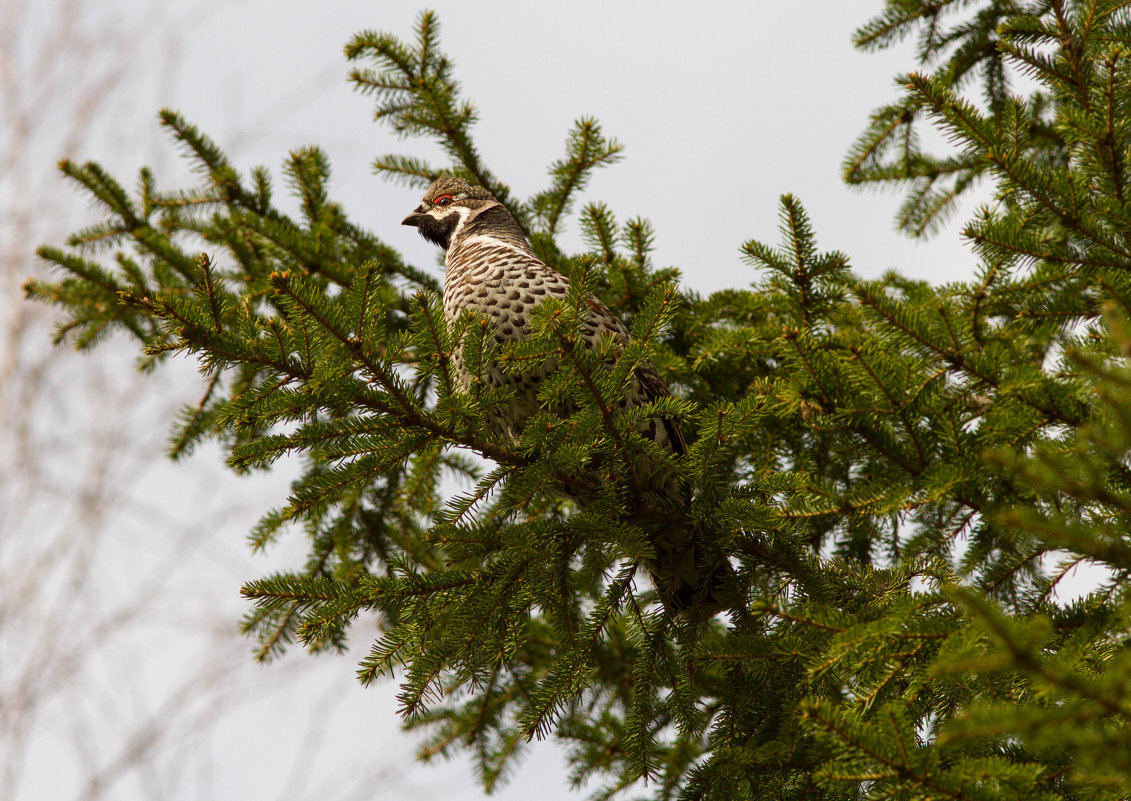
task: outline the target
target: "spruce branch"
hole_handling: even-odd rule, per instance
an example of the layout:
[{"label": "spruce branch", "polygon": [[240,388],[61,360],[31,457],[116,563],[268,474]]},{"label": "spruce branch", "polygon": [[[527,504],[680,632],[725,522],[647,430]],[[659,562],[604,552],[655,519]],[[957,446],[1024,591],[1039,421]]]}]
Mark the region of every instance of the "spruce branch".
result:
[{"label": "spruce branch", "polygon": [[[146,370],[178,351],[199,360],[202,387],[188,398],[169,446],[177,455],[215,437],[234,470],[270,469],[287,456],[302,464],[299,478],[248,535],[257,550],[294,525],[308,540],[307,556],[291,570],[246,584],[247,629],[267,659],[294,641],[315,652],[341,648],[364,615],[374,615],[380,632],[357,672],[362,683],[397,673],[406,723],[429,730],[424,756],[469,749],[485,786],[498,786],[529,739],[556,734],[568,745],[577,778],[600,782],[600,798],[625,793],[643,778],[653,797],[791,797],[1122,798],[1131,784],[1125,698],[1131,505],[1131,408],[1127,178],[1126,2],[891,1],[856,37],[869,50],[917,35],[919,63],[896,100],[878,110],[844,162],[849,182],[898,185],[906,196],[897,221],[912,235],[931,234],[983,177],[993,182],[994,199],[964,228],[983,262],[976,279],[938,287],[890,273],[870,282],[852,275],[846,255],[820,250],[814,223],[794,196],[781,197],[779,244],[743,243],[738,256],[758,269],[751,286],[704,295],[676,291],[677,271],[656,268],[652,225],[592,202],[578,212],[585,254],[568,254],[559,236],[596,169],[619,160],[621,148],[589,117],[574,124],[546,189],[520,204],[486,165],[473,135],[476,110],[463,96],[432,13],[420,16],[410,40],[364,31],[348,45],[355,87],[374,98],[376,119],[401,135],[439,144],[453,171],[488,187],[518,215],[542,259],[572,278],[569,296],[540,305],[528,340],[499,347],[490,319],[445,320],[438,280],[350,219],[331,195],[329,158],[316,147],[296,149],[283,161],[282,186],[300,211],[281,212],[266,168],[240,175],[218,144],[172,111],[161,118],[200,177],[198,186],[168,190],[143,169],[132,192],[97,164],[64,164],[68,181],[94,200],[102,218],[40,256],[60,277],[28,282],[25,293],[64,310],[59,334],[86,348],[118,329],[138,343]],[[691,536],[690,596],[730,596],[725,616],[679,616],[663,607],[664,587],[637,586],[640,567],[656,563],[668,537]],[[484,422],[517,395],[491,383],[492,372],[546,371],[525,430],[498,437]],[[412,154],[392,154],[374,165],[391,179],[419,187],[445,168]],[[1067,571],[1088,560],[1106,572],[1101,585],[1072,604],[1057,600]],[[591,310],[608,308],[632,333],[584,346],[578,332]],[[641,497],[644,473],[656,469],[687,490],[682,509]],[[676,457],[640,433],[653,421],[681,421],[688,447]],[[672,390],[624,411],[620,403],[647,370]],[[927,152],[923,126],[940,125],[951,141],[946,153]],[[1009,83],[1018,68],[1038,87]],[[455,381],[456,354],[472,379]]]}]

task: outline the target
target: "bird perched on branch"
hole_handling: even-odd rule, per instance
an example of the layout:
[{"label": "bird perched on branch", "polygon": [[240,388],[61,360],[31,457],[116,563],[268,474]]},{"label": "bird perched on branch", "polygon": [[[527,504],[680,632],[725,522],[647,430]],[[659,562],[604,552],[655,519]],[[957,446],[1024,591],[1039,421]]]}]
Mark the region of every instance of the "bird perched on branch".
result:
[{"label": "bird perched on branch", "polygon": [[[402,223],[416,227],[424,238],[447,251],[443,299],[445,318],[452,325],[465,310],[494,323],[495,340],[501,344],[530,337],[533,308],[549,298],[565,298],[570,280],[541,261],[530,247],[523,231],[508,209],[487,190],[449,176],[441,176],[430,186],[421,203]],[[695,594],[697,562],[693,541],[668,528],[649,525],[658,558],[646,566],[664,602],[678,610],[690,605]],[[490,386],[514,389],[513,401],[493,409],[488,423],[494,431],[517,440],[527,419],[538,409],[538,386],[557,365],[548,362],[539,369],[518,375],[505,371],[498,365],[488,365],[483,376]],[[582,340],[588,347],[596,347],[601,337],[612,337],[622,348],[631,340],[627,328],[604,304],[589,297],[582,327]],[[619,406],[627,410],[671,393],[652,364],[643,363],[635,368],[632,383]],[[642,491],[671,508],[686,503],[686,491],[680,480],[665,470],[642,470]],[[640,433],[664,450],[677,455],[685,451],[683,435],[674,421],[655,417],[640,424]],[[466,392],[473,381],[458,351],[453,357],[454,373]]]}]

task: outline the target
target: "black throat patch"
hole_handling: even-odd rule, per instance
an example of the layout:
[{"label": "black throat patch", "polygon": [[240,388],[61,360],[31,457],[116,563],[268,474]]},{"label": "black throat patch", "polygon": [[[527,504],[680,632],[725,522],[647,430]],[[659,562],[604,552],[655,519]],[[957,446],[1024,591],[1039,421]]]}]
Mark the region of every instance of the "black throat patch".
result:
[{"label": "black throat patch", "polygon": [[428,215],[423,215],[419,220],[417,227],[421,236],[445,250],[449,248],[452,236],[460,222],[460,216],[454,212],[438,220]]}]

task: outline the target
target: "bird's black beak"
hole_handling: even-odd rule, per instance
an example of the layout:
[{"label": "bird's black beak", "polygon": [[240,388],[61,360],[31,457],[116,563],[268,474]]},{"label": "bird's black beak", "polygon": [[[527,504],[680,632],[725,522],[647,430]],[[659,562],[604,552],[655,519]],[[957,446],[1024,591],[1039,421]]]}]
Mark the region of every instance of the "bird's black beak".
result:
[{"label": "bird's black beak", "polygon": [[402,220],[402,225],[418,227],[421,219],[425,216],[423,212],[423,205],[417,207],[414,211]]}]

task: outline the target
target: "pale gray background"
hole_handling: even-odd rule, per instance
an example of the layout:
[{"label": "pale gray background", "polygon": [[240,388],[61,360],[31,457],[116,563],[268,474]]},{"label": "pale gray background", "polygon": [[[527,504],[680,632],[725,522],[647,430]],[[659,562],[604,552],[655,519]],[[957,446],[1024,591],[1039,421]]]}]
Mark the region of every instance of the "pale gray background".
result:
[{"label": "pale gray background", "polygon": [[[976,263],[958,235],[960,219],[925,246],[896,235],[891,222],[900,198],[847,189],[839,180],[842,158],[874,107],[895,97],[894,74],[913,67],[908,48],[877,55],[858,54],[850,46],[851,31],[881,7],[880,1],[471,3],[433,2],[465,93],[479,108],[478,142],[486,162],[523,197],[541,189],[574,118],[592,114],[627,147],[624,162],[598,174],[584,199],[606,201],[621,218],[644,215],[656,224],[657,263],[681,268],[686,287],[702,292],[750,284],[756,274],[737,257],[740,244],[751,237],[777,243],[777,197],[792,191],[810,210],[821,248],[846,251],[858,272],[873,277],[890,268],[938,282],[972,277]],[[183,465],[153,461],[131,473],[112,460],[104,470],[130,490],[108,519],[105,546],[90,560],[89,591],[72,615],[77,630],[102,607],[139,592],[139,571],[162,577],[143,623],[119,627],[61,668],[60,696],[43,706],[20,762],[16,798],[423,798],[474,799],[482,797],[466,759],[424,767],[411,760],[415,741],[397,731],[392,684],[363,691],[353,678],[353,666],[374,632],[361,624],[354,655],[312,659],[297,650],[270,668],[253,664],[233,628],[245,608],[237,596],[239,582],[301,559],[302,543],[294,536],[268,558],[248,556],[242,537],[257,517],[285,493],[287,475],[238,479],[218,468],[218,451],[207,448]],[[35,111],[38,127],[28,129],[9,103],[0,141],[19,154],[0,176],[4,220],[0,240],[50,239],[96,217],[55,176],[59,156],[97,159],[130,185],[142,163],[155,166],[163,186],[184,185],[190,178],[155,122],[158,107],[170,105],[206,131],[244,168],[265,163],[275,174],[290,148],[317,143],[329,151],[334,171],[331,192],[353,218],[424,267],[435,267],[437,253],[398,221],[419,201],[416,191],[379,181],[368,166],[374,156],[395,151],[436,155],[428,144],[399,140],[371,122],[371,101],[349,89],[342,48],[352,33],[366,27],[410,36],[420,6],[406,3],[276,0],[158,2],[143,0],[2,0],[8,24],[8,94]],[[191,365],[175,364],[141,385],[127,416],[109,400],[117,384],[131,382],[129,350],[115,345],[90,358],[65,361],[67,371],[107,364],[105,384],[57,414],[76,434],[108,430],[150,449],[161,447],[172,400],[194,400],[199,392]],[[533,750],[498,799],[571,798],[560,752],[546,744]],[[0,533],[8,550],[57,522],[57,495],[26,502],[29,516]],[[23,692],[14,681],[34,643],[34,624],[1,652],[3,692]],[[81,138],[64,132],[83,104],[74,87],[118,71],[114,85],[86,115]],[[52,42],[62,15],[74,15],[73,33],[93,32],[80,52]],[[189,553],[169,550],[170,531],[205,529]],[[5,355],[20,369],[32,369],[47,348],[45,334],[28,353]],[[225,691],[200,696],[190,678],[212,670]],[[56,468],[64,476],[76,457],[63,449]],[[37,620],[36,604],[28,603],[14,617]],[[116,770],[141,748],[140,767]],[[62,583],[53,603],[75,604]],[[70,391],[60,383],[51,402],[62,403]]]}]

